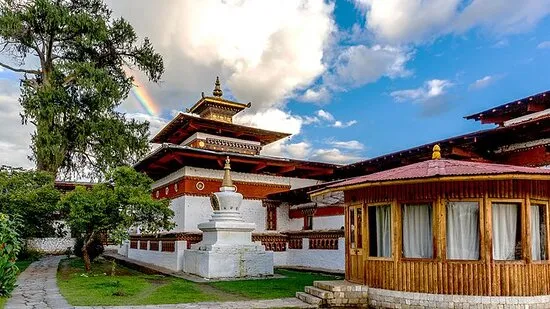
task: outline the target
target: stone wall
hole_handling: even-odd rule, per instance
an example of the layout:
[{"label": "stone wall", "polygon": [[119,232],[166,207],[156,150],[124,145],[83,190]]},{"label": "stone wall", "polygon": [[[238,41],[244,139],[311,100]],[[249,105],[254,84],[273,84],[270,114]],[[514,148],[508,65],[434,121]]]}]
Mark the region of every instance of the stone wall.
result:
[{"label": "stone wall", "polygon": [[368,290],[368,302],[370,307],[377,308],[488,308],[492,309],[509,308],[550,308],[550,296],[511,297],[479,296],[449,295],[405,292],[370,288]]},{"label": "stone wall", "polygon": [[68,247],[70,247],[72,251],[75,242],[75,238],[30,238],[26,240],[27,249],[34,250],[41,252],[49,254],[64,254]]}]

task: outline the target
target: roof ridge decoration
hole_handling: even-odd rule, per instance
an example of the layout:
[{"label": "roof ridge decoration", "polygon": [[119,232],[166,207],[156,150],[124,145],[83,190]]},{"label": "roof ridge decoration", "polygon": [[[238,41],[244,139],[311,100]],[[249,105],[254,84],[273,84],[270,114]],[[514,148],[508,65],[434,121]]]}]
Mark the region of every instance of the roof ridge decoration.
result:
[{"label": "roof ridge decoration", "polygon": [[441,149],[438,143],[433,147],[432,160],[437,160],[441,159],[441,152],[440,154]]},{"label": "roof ridge decoration", "polygon": [[215,83],[215,87],[213,91],[214,98],[215,97],[217,97],[221,98],[223,96],[223,92],[221,88],[220,79],[219,81],[219,76],[217,76],[216,79]]}]

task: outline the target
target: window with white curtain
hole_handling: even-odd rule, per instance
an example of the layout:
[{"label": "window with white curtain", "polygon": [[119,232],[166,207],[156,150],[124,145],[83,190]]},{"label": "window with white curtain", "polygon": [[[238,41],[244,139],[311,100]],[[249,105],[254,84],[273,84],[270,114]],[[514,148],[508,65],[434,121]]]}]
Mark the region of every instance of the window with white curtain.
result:
[{"label": "window with white curtain", "polygon": [[402,208],[402,222],[403,256],[407,258],[433,258],[433,243],[432,220],[432,204],[425,203],[423,204],[404,204]]},{"label": "window with white curtain", "polygon": [[532,260],[548,260],[547,251],[547,247],[546,218],[546,205],[542,204],[531,204],[531,218],[530,222],[531,232],[531,248]]},{"label": "window with white curtain", "polygon": [[492,203],[492,218],[493,260],[517,260],[521,259],[521,223],[520,204],[514,203],[502,203]]},{"label": "window with white curtain", "polygon": [[479,216],[479,202],[457,201],[447,203],[446,208],[447,216],[446,227],[447,231],[446,238],[446,247],[447,259],[466,260],[478,260],[480,256],[480,239]]},{"label": "window with white curtain", "polygon": [[368,209],[369,243],[369,255],[373,257],[391,257],[392,252],[391,249],[392,244],[391,237],[391,205],[381,205],[379,206],[369,206]]}]

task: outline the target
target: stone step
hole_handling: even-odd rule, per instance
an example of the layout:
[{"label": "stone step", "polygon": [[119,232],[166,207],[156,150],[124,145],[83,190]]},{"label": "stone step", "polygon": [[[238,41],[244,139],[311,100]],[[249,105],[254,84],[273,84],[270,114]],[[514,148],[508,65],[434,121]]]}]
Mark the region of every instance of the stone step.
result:
[{"label": "stone step", "polygon": [[296,292],[296,297],[301,300],[309,304],[314,305],[319,305],[323,304],[323,299],[320,298],[304,292]]},{"label": "stone step", "polygon": [[322,299],[330,299],[334,298],[334,293],[326,290],[317,288],[312,286],[306,286],[305,288],[305,292],[312,295]]},{"label": "stone step", "polygon": [[336,280],[334,281],[314,281],[313,285],[317,288],[328,291],[333,292],[368,292],[368,286],[364,285],[357,284],[342,280]]}]

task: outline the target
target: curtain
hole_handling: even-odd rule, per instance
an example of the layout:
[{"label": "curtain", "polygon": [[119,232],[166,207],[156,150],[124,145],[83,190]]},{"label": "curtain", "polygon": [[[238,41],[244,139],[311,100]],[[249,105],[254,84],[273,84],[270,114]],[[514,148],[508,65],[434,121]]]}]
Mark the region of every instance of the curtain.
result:
[{"label": "curtain", "polygon": [[516,204],[497,203],[492,203],[492,221],[493,243],[493,258],[496,260],[515,260],[516,239],[517,235],[519,205]]},{"label": "curtain", "polygon": [[382,257],[391,257],[391,206],[379,206],[375,207],[376,211],[376,234],[377,256]]},{"label": "curtain", "polygon": [[403,207],[403,253],[404,257],[413,258],[432,258],[433,256],[432,221],[432,206],[429,204],[419,204],[411,205],[405,204]]},{"label": "curtain", "polygon": [[447,202],[447,259],[472,260],[478,260],[480,256],[479,208],[478,202]]},{"label": "curtain", "polygon": [[541,253],[541,237],[540,214],[540,205],[531,205],[531,233],[532,239],[531,243],[532,247],[532,260],[542,260]]}]

